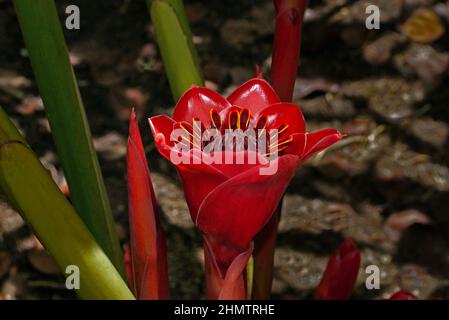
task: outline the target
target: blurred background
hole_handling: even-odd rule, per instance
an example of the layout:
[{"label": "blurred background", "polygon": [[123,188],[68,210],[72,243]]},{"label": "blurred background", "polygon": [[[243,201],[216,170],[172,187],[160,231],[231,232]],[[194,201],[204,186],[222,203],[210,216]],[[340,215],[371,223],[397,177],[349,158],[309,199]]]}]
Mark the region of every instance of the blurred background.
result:
[{"label": "blurred background", "polygon": [[[312,0],[306,13],[303,35],[301,62],[295,87],[294,101],[301,106],[310,130],[326,127],[337,128],[350,136],[334,147],[308,161],[297,173],[284,199],[275,263],[274,297],[289,299],[311,298],[323,271],[329,254],[347,237],[352,237],[362,252],[362,266],[354,297],[361,299],[379,298],[401,288],[409,290],[420,298],[438,297],[449,298],[449,78],[449,2],[428,0]],[[63,24],[66,17],[64,10],[68,4],[78,4],[81,14],[81,30],[64,30],[91,127],[122,244],[128,241],[126,173],[125,160],[128,119],[131,106],[136,109],[168,238],[171,298],[203,298],[202,253],[200,238],[191,222],[175,170],[156,152],[146,118],[161,113],[170,113],[174,105],[144,1],[116,0],[100,1],[78,0],[64,1],[57,1]],[[208,87],[226,94],[251,77],[256,63],[269,76],[274,20],[272,0],[251,1],[187,0],[185,4]],[[14,121],[62,190],[67,193],[67,187],[58,159],[11,1],[0,0],[0,103]],[[59,299],[76,298],[74,293],[65,289],[63,275],[18,214],[0,197],[0,299]],[[365,289],[365,265],[376,264],[381,270],[381,290]],[[365,7],[375,3],[380,9],[380,30],[367,30]]]}]

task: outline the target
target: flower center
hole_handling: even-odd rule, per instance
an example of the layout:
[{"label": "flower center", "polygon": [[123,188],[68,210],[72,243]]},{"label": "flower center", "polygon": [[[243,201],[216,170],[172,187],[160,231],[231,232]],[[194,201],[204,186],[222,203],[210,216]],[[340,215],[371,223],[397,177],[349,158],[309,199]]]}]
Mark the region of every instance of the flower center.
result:
[{"label": "flower center", "polygon": [[177,124],[185,133],[180,142],[184,147],[200,149],[205,152],[222,151],[241,151],[252,150],[266,156],[285,153],[285,149],[290,145],[293,140],[292,136],[287,134],[288,124],[286,123],[279,125],[270,124],[270,120],[268,116],[264,115],[260,115],[257,119],[253,117],[248,109],[234,109],[229,111],[223,118],[218,111],[214,109],[210,109],[210,128],[205,128],[204,124],[197,118],[192,118],[192,123],[191,125],[186,122],[182,122]]}]

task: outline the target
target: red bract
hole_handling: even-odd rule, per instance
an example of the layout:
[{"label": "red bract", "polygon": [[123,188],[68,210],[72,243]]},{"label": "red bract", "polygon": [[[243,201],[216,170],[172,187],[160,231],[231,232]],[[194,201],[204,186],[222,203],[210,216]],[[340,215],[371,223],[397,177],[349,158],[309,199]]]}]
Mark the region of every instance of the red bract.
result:
[{"label": "red bract", "polygon": [[[228,275],[232,266],[239,270],[245,269],[235,266],[245,265],[251,253],[251,241],[271,217],[296,169],[308,158],[336,142],[342,137],[337,130],[327,129],[307,133],[304,118],[298,106],[288,103],[281,103],[275,92],[265,80],[255,77],[239,87],[226,99],[210,89],[199,87],[192,87],[179,100],[173,112],[173,118],[163,115],[150,118],[150,123],[159,152],[176,166],[182,181],[186,198],[192,219],[203,233],[206,243],[205,252],[210,265],[207,269],[220,278],[212,286],[208,280],[208,288],[225,288],[229,287],[221,282],[225,279],[243,279]],[[264,133],[274,129],[278,129],[278,138],[275,145],[270,141],[269,146],[277,149],[279,156],[268,159],[269,151],[264,155],[248,149],[235,150],[235,144],[226,145],[212,154],[206,152],[207,144],[195,140],[195,136],[210,128],[222,135],[228,130],[242,130],[258,129]],[[243,156],[245,160],[253,157],[258,160],[253,163],[245,162],[241,164],[211,162],[212,156],[220,157],[230,153],[233,160]],[[189,163],[181,163],[173,159],[173,154],[186,156],[193,161]],[[185,133],[181,140],[170,136],[175,129],[180,129]],[[260,171],[271,167],[277,167],[277,171],[273,174],[262,175]],[[219,290],[211,290],[215,293],[208,295],[215,298],[225,295]],[[192,148],[185,152],[179,148],[179,144]]]},{"label": "red bract", "polygon": [[155,196],[146,160],[136,117],[134,112],[131,113],[127,153],[128,194],[129,208],[130,235],[131,241],[130,247],[131,255],[131,260],[127,265],[132,267],[132,275],[128,277],[132,281],[131,286],[135,293],[138,299],[168,299],[168,287],[166,242],[164,234],[160,225]]},{"label": "red bract", "polygon": [[327,266],[315,295],[316,300],[346,300],[350,299],[357,277],[361,261],[360,253],[351,239],[347,239],[339,248],[336,252],[333,253],[329,259]]},{"label": "red bract", "polygon": [[417,300],[417,298],[411,293],[405,290],[401,290],[397,292],[393,294],[392,294],[388,300]]}]

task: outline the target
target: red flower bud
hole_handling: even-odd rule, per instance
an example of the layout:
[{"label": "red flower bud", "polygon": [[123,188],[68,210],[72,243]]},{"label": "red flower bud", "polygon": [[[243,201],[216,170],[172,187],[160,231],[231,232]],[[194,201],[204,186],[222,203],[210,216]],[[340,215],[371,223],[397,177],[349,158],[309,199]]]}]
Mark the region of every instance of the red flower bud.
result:
[{"label": "red flower bud", "polygon": [[132,111],[130,119],[130,123],[127,153],[128,192],[129,210],[129,218],[131,241],[130,247],[131,255],[132,277],[133,283],[131,286],[135,293],[138,299],[168,299],[168,287],[167,264],[166,242],[163,230],[160,225],[155,196],[136,118],[134,111]]},{"label": "red flower bud", "polygon": [[318,288],[315,294],[315,298],[318,300],[346,300],[350,299],[357,277],[361,261],[360,253],[351,239],[346,239],[336,252],[333,253],[329,259],[326,269],[322,277]]}]

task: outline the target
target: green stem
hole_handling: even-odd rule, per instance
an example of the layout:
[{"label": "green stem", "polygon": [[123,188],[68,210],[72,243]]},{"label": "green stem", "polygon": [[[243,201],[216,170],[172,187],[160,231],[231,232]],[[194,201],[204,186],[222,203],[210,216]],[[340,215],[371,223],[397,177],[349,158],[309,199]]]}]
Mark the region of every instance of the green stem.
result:
[{"label": "green stem", "polygon": [[77,292],[82,299],[135,299],[119,273],[99,246],[73,208],[24,140],[2,109],[0,107],[0,188],[23,217],[31,226],[38,237],[45,247],[55,258],[63,273],[70,264],[79,267],[80,286]]},{"label": "green stem", "polygon": [[203,86],[203,81],[198,61],[198,57],[192,41],[192,37],[185,11],[181,0],[146,0],[150,13],[162,57],[174,100],[177,101],[182,94],[193,85]]},{"label": "green stem", "polygon": [[54,0],[13,0],[40,93],[42,97],[57,149],[70,190],[71,199],[76,210],[95,238],[119,271],[123,274],[123,259],[109,202],[96,154],[92,144],[91,135],[81,98],[69,57],[59,20]]}]

